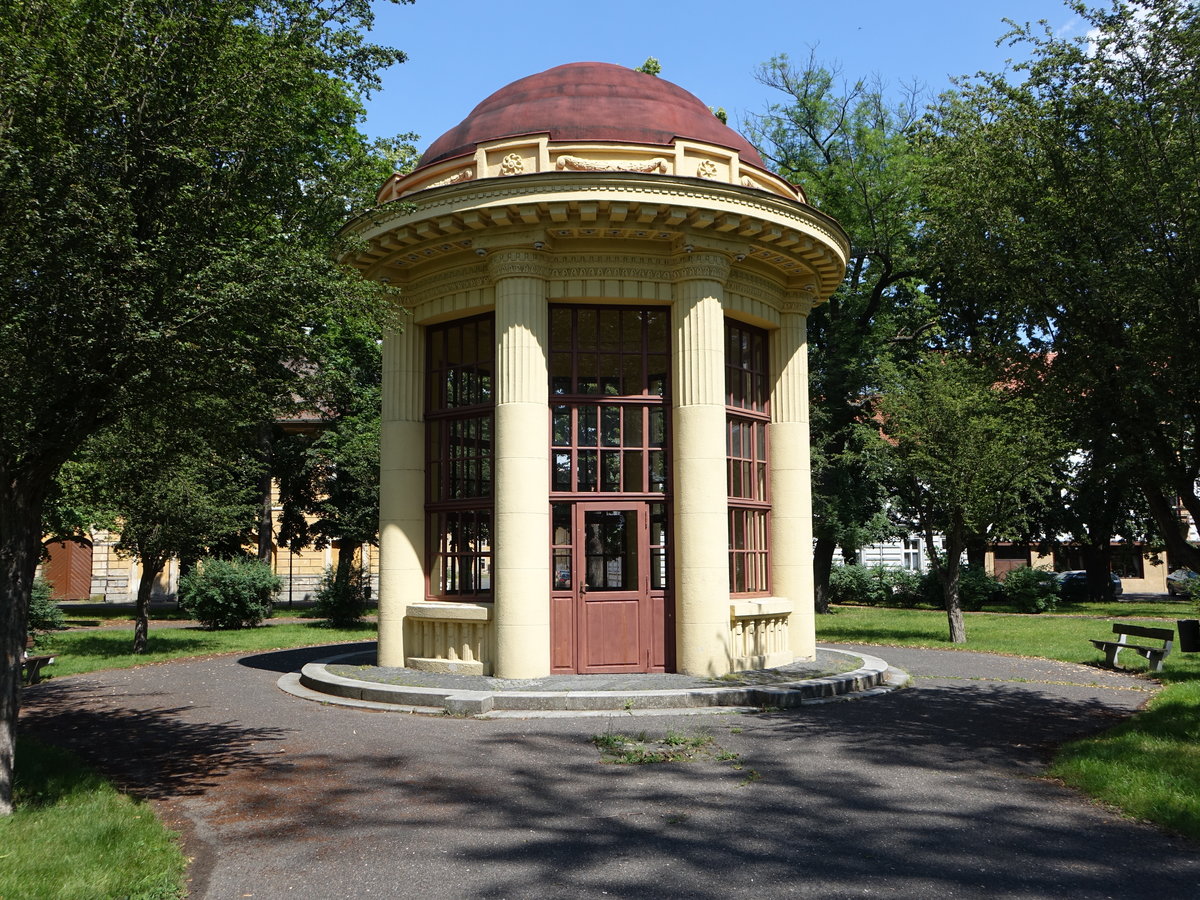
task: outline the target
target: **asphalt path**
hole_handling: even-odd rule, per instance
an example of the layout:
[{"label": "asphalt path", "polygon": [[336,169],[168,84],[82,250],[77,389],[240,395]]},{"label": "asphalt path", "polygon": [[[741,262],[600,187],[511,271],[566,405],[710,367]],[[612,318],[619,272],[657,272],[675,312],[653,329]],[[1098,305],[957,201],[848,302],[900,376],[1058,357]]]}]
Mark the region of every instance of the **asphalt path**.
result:
[{"label": "asphalt path", "polygon": [[[911,686],[884,695],[752,715],[574,718],[478,721],[359,710],[304,701],[279,691],[277,677],[329,652],[317,649],[178,662],[53,680],[26,691],[22,726],[78,751],[129,790],[154,801],[166,821],[184,834],[193,898],[708,898],[843,897],[928,898],[1200,898],[1200,847],[1128,820],[1040,776],[1056,743],[1109,727],[1150,699],[1151,682],[1089,667],[971,653],[864,647],[912,675]],[[591,737],[605,732],[660,737],[671,731],[712,736],[707,758],[692,762],[629,766],[603,763]]]}]

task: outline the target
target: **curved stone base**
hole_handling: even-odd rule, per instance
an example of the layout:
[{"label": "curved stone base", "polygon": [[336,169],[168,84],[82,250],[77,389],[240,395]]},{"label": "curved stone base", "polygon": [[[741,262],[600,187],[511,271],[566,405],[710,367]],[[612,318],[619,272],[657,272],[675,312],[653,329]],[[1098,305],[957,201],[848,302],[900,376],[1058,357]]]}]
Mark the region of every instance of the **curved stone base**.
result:
[{"label": "curved stone base", "polygon": [[[689,714],[794,708],[813,703],[863,696],[896,688],[907,682],[907,676],[876,657],[821,647],[822,652],[857,658],[861,664],[855,670],[835,675],[779,683],[743,684],[714,687],[679,687],[663,690],[644,689],[616,690],[464,690],[454,687],[452,678],[436,686],[404,686],[350,678],[330,672],[329,665],[371,665],[375,657],[373,650],[342,655],[305,665],[300,673],[285,674],[278,682],[281,689],[296,696],[320,702],[422,714],[468,716],[473,717],[638,714]],[[538,680],[555,684],[555,676]]]}]

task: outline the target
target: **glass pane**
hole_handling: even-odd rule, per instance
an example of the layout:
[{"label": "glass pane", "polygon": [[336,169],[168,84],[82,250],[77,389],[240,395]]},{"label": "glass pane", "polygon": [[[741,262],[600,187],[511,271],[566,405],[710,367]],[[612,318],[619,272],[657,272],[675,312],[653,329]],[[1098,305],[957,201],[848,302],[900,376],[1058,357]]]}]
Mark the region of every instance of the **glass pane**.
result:
[{"label": "glass pane", "polygon": [[571,446],[571,408],[566,406],[556,406],[553,409],[552,418],[553,446]]},{"label": "glass pane", "polygon": [[552,353],[551,358],[551,393],[560,395],[571,392],[571,356],[566,353]]},{"label": "glass pane", "polygon": [[584,308],[577,311],[577,326],[576,345],[578,350],[583,352],[596,350],[597,330],[597,310]]},{"label": "glass pane", "polygon": [[550,310],[551,348],[556,351],[569,351],[571,347],[571,330],[572,310],[559,307]]},{"label": "glass pane", "polygon": [[649,425],[650,435],[649,446],[659,448],[664,446],[664,426],[665,422],[664,415],[664,411],[660,408],[652,408],[649,409]]},{"label": "glass pane", "polygon": [[600,310],[599,315],[599,350],[610,353],[620,350],[620,310]]},{"label": "glass pane", "polygon": [[620,357],[613,354],[602,354],[599,358],[599,368],[601,392],[606,396],[617,396],[621,395],[620,374]]},{"label": "glass pane", "polygon": [[649,349],[663,352],[668,348],[667,338],[667,329],[669,314],[666,310],[648,310],[646,314]]},{"label": "glass pane", "polygon": [[565,503],[554,503],[552,507],[552,523],[553,530],[552,541],[553,545],[570,545],[572,541],[572,523],[573,517],[571,504]]},{"label": "glass pane", "polygon": [[622,312],[622,348],[624,352],[640,354],[642,349],[642,323],[643,313],[636,311],[627,310]]},{"label": "glass pane", "polygon": [[560,549],[554,551],[552,590],[570,590],[572,586],[571,571],[571,558],[572,552],[568,549]]},{"label": "glass pane", "polygon": [[602,481],[601,490],[608,492],[615,492],[620,490],[620,459],[621,455],[619,451],[602,451],[601,456],[601,471]]},{"label": "glass pane", "polygon": [[601,416],[601,445],[608,447],[621,447],[621,408],[614,406],[602,407]]},{"label": "glass pane", "polygon": [[665,590],[669,583],[666,552],[665,548],[652,548],[650,552],[650,581],[652,590]]},{"label": "glass pane", "polygon": [[648,385],[648,394],[655,396],[665,396],[666,373],[667,365],[666,357],[655,355],[647,357],[648,373],[647,379]]},{"label": "glass pane", "polygon": [[666,488],[665,467],[665,463],[663,451],[659,450],[649,450],[650,486],[650,491],[655,492],[664,493]]},{"label": "glass pane", "polygon": [[643,447],[643,406],[632,406],[624,408],[624,426],[623,447]]},{"label": "glass pane", "polygon": [[666,520],[665,503],[653,503],[648,505],[650,510],[650,545],[666,545]]},{"label": "glass pane", "polygon": [[572,490],[571,479],[571,457],[569,452],[556,452],[554,456],[553,491],[567,492]]},{"label": "glass pane", "polygon": [[627,492],[643,492],[643,450],[624,451],[623,458],[623,490]]},{"label": "glass pane", "polygon": [[622,389],[623,395],[640,395],[644,393],[644,386],[642,374],[642,356],[628,354],[621,357],[622,361],[622,369],[621,373],[623,382]]},{"label": "glass pane", "polygon": [[598,431],[597,421],[599,408],[590,406],[582,406],[577,409],[578,425],[578,445],[582,447],[593,447],[597,445]]},{"label": "glass pane", "polygon": [[597,490],[597,452],[593,450],[586,451],[581,450],[578,454],[577,490],[583,492],[592,492]]}]

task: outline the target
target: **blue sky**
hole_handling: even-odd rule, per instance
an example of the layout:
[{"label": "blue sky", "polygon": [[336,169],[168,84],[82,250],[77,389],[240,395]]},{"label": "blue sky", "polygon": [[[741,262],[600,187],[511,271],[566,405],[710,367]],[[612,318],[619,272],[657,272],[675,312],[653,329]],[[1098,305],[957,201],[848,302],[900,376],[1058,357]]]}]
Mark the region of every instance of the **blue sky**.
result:
[{"label": "blue sky", "polygon": [[711,0],[581,0],[553,3],[504,3],[473,0],[418,0],[409,6],[378,2],[375,41],[404,49],[410,60],[386,72],[383,90],[369,100],[365,132],[374,137],[412,131],[421,135],[416,145],[422,150],[461,120],[485,97],[516,79],[568,62],[601,61],[637,67],[650,55],[662,62],[662,77],[684,87],[712,107],[724,106],[734,128],[745,113],[762,111],[775,93],[754,80],[758,65],[784,52],[796,61],[806,60],[812,46],[821,62],[840,64],[845,77],[881,76],[893,88],[916,80],[933,94],[949,86],[949,76],[1004,68],[1005,60],[1024,51],[994,44],[1007,29],[1001,19],[1035,22],[1044,18],[1058,34],[1082,34],[1082,24],[1062,0],[765,0],[747,6]]}]

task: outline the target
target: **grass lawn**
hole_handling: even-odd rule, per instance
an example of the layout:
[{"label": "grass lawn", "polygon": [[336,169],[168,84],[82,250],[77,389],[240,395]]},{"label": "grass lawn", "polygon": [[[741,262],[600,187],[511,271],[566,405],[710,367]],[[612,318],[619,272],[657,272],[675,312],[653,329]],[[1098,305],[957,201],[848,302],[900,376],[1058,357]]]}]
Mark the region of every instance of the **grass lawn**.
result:
[{"label": "grass lawn", "polygon": [[73,755],[30,739],[22,739],[18,741],[14,789],[15,813],[0,821],[0,897],[27,900],[56,900],[70,898],[136,898],[140,900],[164,900],[183,897],[186,861],[173,833],[163,827],[149,806],[118,793],[110,784],[86,768]]},{"label": "grass lawn", "polygon": [[[1200,841],[1200,654],[1174,653],[1166,659],[1163,672],[1156,676],[1165,686],[1145,710],[1119,726],[1096,737],[1067,745],[1060,750],[1049,774],[1132,816],[1151,821]],[[1195,607],[1171,602],[1135,604],[1075,604],[1055,614],[1017,616],[988,613],[966,613],[967,645],[956,647],[948,641],[945,611],[841,607],[829,616],[817,616],[818,641],[881,644],[1002,653],[1095,664],[1104,658],[1087,640],[1110,636],[1109,622],[1117,618],[1135,618],[1147,625],[1173,628],[1175,618],[1197,618]],[[1145,671],[1147,667],[1142,657],[1122,655],[1122,665]]]},{"label": "grass lawn", "polygon": [[227,631],[210,631],[197,627],[157,627],[152,623],[149,630],[147,654],[136,655],[131,652],[133,628],[70,630],[39,636],[37,643],[38,652],[56,654],[58,658],[54,664],[43,669],[43,677],[50,678],[116,668],[126,668],[174,659],[238,652],[255,652],[340,642],[374,640],[377,626],[368,622],[352,628],[330,628],[319,621],[301,623],[269,624],[256,628]]}]

